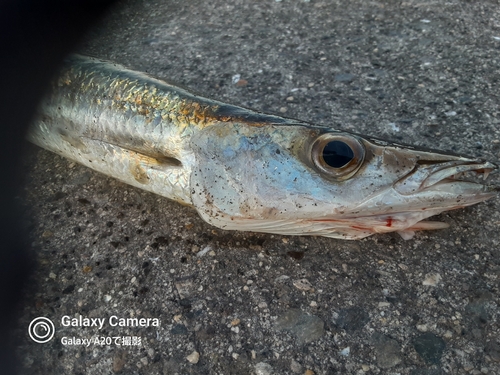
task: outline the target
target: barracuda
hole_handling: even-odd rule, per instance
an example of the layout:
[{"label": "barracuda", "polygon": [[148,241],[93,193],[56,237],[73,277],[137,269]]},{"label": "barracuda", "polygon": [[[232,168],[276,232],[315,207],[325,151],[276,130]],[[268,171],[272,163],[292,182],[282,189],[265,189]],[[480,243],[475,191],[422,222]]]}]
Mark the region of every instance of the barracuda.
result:
[{"label": "barracuda", "polygon": [[73,56],[68,59],[40,108],[39,115],[28,136],[35,144],[124,182],[194,207],[205,221],[221,229],[264,232],[288,235],[316,235],[346,239],[358,239],[377,233],[396,231],[406,238],[411,238],[415,230],[447,228],[447,223],[422,221],[427,218],[445,211],[468,206],[494,197],[497,188],[461,179],[464,174],[482,174],[485,178],[497,166],[483,160],[402,145],[299,121],[264,114],[200,97],[144,74],[128,70],[116,64],[82,56]]}]

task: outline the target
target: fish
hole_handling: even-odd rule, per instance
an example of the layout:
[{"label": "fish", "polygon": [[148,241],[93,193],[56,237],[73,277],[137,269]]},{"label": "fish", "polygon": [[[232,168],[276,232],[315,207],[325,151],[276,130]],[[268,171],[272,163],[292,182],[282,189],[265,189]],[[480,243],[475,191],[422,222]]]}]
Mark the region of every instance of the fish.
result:
[{"label": "fish", "polygon": [[30,141],[41,147],[131,185],[193,207],[206,222],[221,229],[270,233],[282,235],[311,235],[342,239],[359,239],[378,233],[396,232],[408,240],[419,230],[444,229],[448,223],[424,220],[442,212],[472,205],[494,197],[500,189],[482,182],[498,166],[482,159],[401,144],[306,122],[263,113],[205,98],[143,73],[130,70],[115,63],[81,55],[68,56],[41,104],[28,136]]}]

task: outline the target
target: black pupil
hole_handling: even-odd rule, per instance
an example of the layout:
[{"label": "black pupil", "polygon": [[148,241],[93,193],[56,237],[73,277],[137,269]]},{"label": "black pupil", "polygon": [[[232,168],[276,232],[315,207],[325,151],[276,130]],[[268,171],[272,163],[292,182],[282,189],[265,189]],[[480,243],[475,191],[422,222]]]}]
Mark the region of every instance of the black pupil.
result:
[{"label": "black pupil", "polygon": [[323,158],[326,164],[331,167],[336,168],[340,168],[344,166],[350,162],[354,158],[354,154],[352,149],[345,143],[341,141],[331,141],[324,146],[323,153]]}]

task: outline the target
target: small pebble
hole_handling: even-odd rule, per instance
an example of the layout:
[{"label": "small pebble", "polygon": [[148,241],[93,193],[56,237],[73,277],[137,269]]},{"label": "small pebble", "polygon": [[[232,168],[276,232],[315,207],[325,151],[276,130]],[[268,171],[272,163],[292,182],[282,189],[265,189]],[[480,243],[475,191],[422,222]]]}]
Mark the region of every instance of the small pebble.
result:
[{"label": "small pebble", "polygon": [[174,315],[173,320],[178,323],[179,322],[182,320],[182,314],[177,314],[179,315]]},{"label": "small pebble", "polygon": [[430,286],[436,286],[441,280],[441,275],[438,273],[430,273],[429,275],[428,273],[422,283],[423,285]]},{"label": "small pebble", "polygon": [[113,358],[113,363],[112,368],[113,372],[118,373],[122,371],[126,363],[126,353],[124,352],[116,352]]},{"label": "small pebble", "polygon": [[241,75],[240,74],[236,74],[232,76],[232,82],[233,84],[237,84],[237,82],[241,79]]},{"label": "small pebble", "polygon": [[336,325],[340,328],[345,330],[346,332],[351,333],[361,329],[369,322],[370,318],[369,313],[359,306],[354,307],[342,309],[338,312],[338,316],[336,319]]},{"label": "small pebble", "polygon": [[416,325],[417,330],[421,332],[427,332],[428,330],[428,328],[426,324],[421,324],[423,325]]},{"label": "small pebble", "polygon": [[[86,183],[90,180],[91,176],[91,173],[89,172],[85,172],[71,179],[68,183],[72,185],[82,185]],[[89,203],[91,203],[87,201],[85,200],[87,204]]]},{"label": "small pebble", "polygon": [[195,286],[194,286],[192,281],[188,280],[185,280],[177,282],[174,285],[181,298],[188,298],[191,294]]},{"label": "small pebble", "polygon": [[348,83],[354,80],[355,78],[355,76],[351,74],[347,73],[343,73],[341,74],[337,74],[334,76],[334,80],[338,82]]},{"label": "small pebble", "polygon": [[259,363],[255,365],[255,374],[258,375],[271,375],[273,372],[273,370],[272,366],[267,363],[263,362],[259,362]]},{"label": "small pebble", "polygon": [[298,362],[293,359],[292,359],[290,367],[291,371],[297,374],[301,374],[303,370],[302,366]]},{"label": "small pebble", "polygon": [[347,347],[345,348],[339,352],[340,355],[345,356],[349,356],[350,352],[350,347]]},{"label": "small pebble", "polygon": [[44,231],[41,236],[43,238],[49,238],[53,236],[53,232],[48,230],[46,231]]},{"label": "small pebble", "polygon": [[431,333],[427,332],[415,338],[412,343],[415,350],[420,356],[425,361],[430,364],[439,364],[444,351],[446,347],[446,344],[443,339]]},{"label": "small pebble", "polygon": [[372,336],[372,341],[374,346],[374,350],[376,355],[377,366],[383,369],[387,369],[396,366],[402,362],[401,352],[401,348],[398,342],[390,337],[380,333],[376,332]]},{"label": "small pebble", "polygon": [[202,257],[211,251],[212,249],[210,245],[208,245],[206,246],[195,255],[198,257]]},{"label": "small pebble", "polygon": [[297,338],[297,342],[300,344],[308,343],[318,339],[324,335],[324,322],[318,317],[313,315],[309,315],[299,309],[290,309],[276,318],[275,327],[278,330],[286,330],[291,332]]},{"label": "small pebble", "polygon": [[286,107],[282,107],[278,110],[282,113],[283,113],[287,112],[287,108]]},{"label": "small pebble", "polygon": [[280,275],[282,276],[278,276],[275,280],[276,283],[281,283],[289,279],[290,277],[286,275]]},{"label": "small pebble", "polygon": [[362,370],[364,371],[362,372],[368,372],[370,370],[370,366],[365,364],[363,364],[364,365],[361,365]]},{"label": "small pebble", "polygon": [[314,375],[314,372],[311,370],[309,369],[305,371],[304,375]]},{"label": "small pebble", "polygon": [[248,81],[243,79],[241,79],[237,81],[236,86],[239,87],[243,87],[247,85],[248,83]]},{"label": "small pebble", "polygon": [[293,284],[297,289],[305,291],[309,291],[313,289],[313,288],[310,282],[306,279],[305,279],[294,280]]},{"label": "small pebble", "polygon": [[241,320],[237,318],[231,321],[231,326],[234,326],[232,327],[239,325],[241,321]]},{"label": "small pebble", "polygon": [[105,302],[108,302],[113,298],[109,295],[105,295],[104,298]]},{"label": "small pebble", "polygon": [[199,354],[197,351],[193,351],[191,354],[186,357],[186,358],[190,363],[194,364],[198,363],[200,355]]}]

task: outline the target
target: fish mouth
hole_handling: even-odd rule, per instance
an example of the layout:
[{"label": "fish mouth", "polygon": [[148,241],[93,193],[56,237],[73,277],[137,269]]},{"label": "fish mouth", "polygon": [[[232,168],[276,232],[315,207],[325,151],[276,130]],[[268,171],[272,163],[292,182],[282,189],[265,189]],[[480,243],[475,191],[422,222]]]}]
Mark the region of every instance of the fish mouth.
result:
[{"label": "fish mouth", "polygon": [[498,166],[492,163],[480,159],[476,160],[467,159],[438,162],[434,161],[427,162],[422,160],[418,161],[414,169],[408,174],[396,182],[393,186],[398,193],[404,195],[410,195],[429,190],[439,190],[444,192],[446,188],[450,188],[450,192],[457,194],[486,195],[490,196],[500,190],[500,187],[496,186],[487,185],[483,183],[492,171],[496,170]]}]

